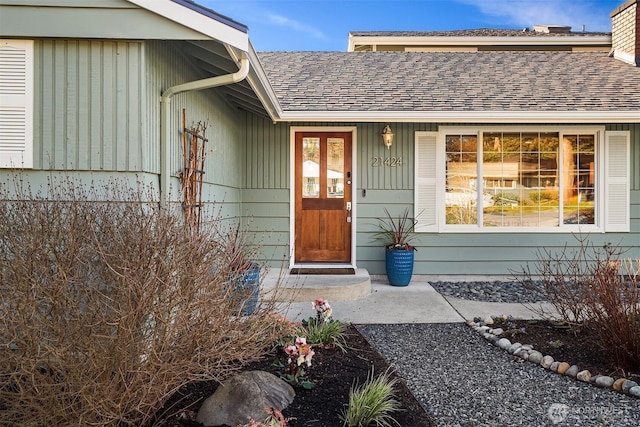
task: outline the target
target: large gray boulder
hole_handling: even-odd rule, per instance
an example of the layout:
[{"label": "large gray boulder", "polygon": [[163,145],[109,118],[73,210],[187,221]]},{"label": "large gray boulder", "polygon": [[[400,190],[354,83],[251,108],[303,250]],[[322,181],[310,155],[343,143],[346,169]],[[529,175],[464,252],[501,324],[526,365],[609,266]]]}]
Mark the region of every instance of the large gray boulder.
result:
[{"label": "large gray boulder", "polygon": [[257,421],[262,421],[267,415],[264,408],[275,408],[281,411],[292,402],[295,395],[294,389],[286,382],[270,373],[262,371],[247,371],[232,377],[219,386],[213,395],[205,400],[197,415],[196,420],[206,426],[217,426],[225,424],[231,426],[244,425],[248,420],[248,416]]}]

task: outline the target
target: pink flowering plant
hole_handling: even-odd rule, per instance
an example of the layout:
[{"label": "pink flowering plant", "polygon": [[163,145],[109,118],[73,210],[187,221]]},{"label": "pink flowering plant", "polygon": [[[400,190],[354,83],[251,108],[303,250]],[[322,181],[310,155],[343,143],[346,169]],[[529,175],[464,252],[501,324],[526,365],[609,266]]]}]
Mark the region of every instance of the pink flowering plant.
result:
[{"label": "pink flowering plant", "polygon": [[309,317],[303,324],[308,342],[312,344],[327,347],[338,347],[345,352],[346,341],[345,338],[346,324],[332,318],[333,311],[328,301],[319,297],[311,304],[316,312],[316,317]]},{"label": "pink flowering plant", "polygon": [[332,314],[332,310],[330,305],[328,301],[321,298],[317,298],[312,304],[312,305],[316,312],[316,317],[318,321],[322,320],[323,321],[330,321]]},{"label": "pink flowering plant", "polygon": [[306,369],[310,368],[312,358],[315,353],[305,337],[296,337],[294,344],[286,346],[284,350],[287,356],[287,363],[283,364],[278,360],[273,364],[278,368],[282,369],[281,378],[294,386],[298,386],[307,389],[311,389],[315,387],[314,383],[308,379]]},{"label": "pink flowering plant", "polygon": [[289,421],[296,418],[285,418],[281,412],[281,411],[275,408],[265,408],[265,412],[268,414],[267,418],[263,421],[257,421],[248,416],[248,423],[243,425],[239,425],[236,427],[286,427]]}]

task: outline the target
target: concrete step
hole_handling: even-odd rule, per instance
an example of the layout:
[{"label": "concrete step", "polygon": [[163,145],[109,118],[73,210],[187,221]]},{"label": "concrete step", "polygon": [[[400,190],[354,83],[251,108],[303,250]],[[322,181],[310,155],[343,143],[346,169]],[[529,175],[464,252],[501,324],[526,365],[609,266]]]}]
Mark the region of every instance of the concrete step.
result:
[{"label": "concrete step", "polygon": [[306,302],[310,304],[317,298],[327,299],[331,302],[340,301],[351,301],[367,297],[371,294],[371,279],[367,269],[356,269],[355,274],[289,274],[289,269],[270,269],[263,278],[261,293],[268,298],[273,295],[276,301],[283,302]]}]

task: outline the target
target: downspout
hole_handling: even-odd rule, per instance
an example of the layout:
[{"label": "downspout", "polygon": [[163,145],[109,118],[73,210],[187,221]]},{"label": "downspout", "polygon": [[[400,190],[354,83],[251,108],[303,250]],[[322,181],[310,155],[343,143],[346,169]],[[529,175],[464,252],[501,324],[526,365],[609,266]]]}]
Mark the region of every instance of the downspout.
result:
[{"label": "downspout", "polygon": [[160,142],[160,206],[165,206],[168,200],[171,172],[170,170],[169,151],[171,108],[171,100],[173,96],[179,93],[190,91],[207,89],[231,84],[239,82],[245,79],[248,75],[250,66],[247,54],[243,51],[240,61],[240,67],[238,71],[234,73],[199,80],[185,83],[173,86],[165,90],[161,96],[161,121],[160,125],[161,129]]}]

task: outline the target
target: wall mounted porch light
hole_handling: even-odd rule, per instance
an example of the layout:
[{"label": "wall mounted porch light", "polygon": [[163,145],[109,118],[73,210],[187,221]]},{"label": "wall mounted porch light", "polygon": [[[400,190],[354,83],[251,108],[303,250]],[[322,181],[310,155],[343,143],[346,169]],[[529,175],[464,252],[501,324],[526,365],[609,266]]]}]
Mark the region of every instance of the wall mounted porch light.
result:
[{"label": "wall mounted porch light", "polygon": [[381,135],[383,140],[384,145],[389,149],[393,142],[394,136],[394,135],[389,125],[385,126]]}]

